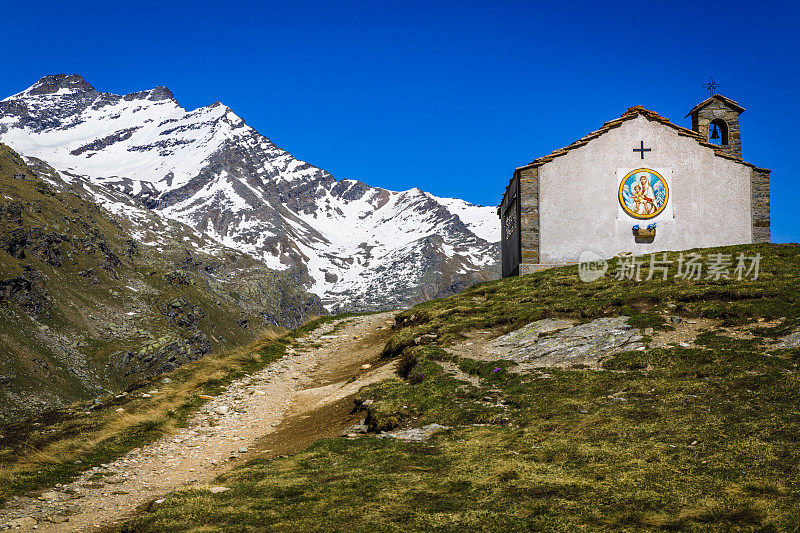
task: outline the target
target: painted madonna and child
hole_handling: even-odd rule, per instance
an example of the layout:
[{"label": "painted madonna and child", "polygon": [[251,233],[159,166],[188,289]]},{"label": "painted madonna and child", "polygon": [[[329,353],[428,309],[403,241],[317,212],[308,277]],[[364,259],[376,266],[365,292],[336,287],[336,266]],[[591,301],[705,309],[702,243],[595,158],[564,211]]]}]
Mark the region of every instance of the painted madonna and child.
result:
[{"label": "painted madonna and child", "polygon": [[668,197],[668,190],[665,179],[657,172],[649,169],[637,169],[627,174],[620,184],[619,197],[621,206],[631,216],[642,219],[648,219],[656,216],[665,208]]}]

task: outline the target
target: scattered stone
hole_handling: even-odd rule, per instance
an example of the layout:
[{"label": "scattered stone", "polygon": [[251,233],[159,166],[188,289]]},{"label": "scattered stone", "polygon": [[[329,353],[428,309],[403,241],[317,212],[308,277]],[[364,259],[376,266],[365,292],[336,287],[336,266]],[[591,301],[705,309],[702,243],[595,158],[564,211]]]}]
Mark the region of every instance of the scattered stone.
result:
[{"label": "scattered stone", "polygon": [[372,365],[367,363],[368,364],[364,364],[359,367],[363,370],[371,369]]},{"label": "scattered stone", "polygon": [[360,435],[366,434],[368,430],[368,426],[364,424],[354,424],[345,429],[341,434],[344,437],[354,437]]},{"label": "scattered stone", "polygon": [[430,344],[438,338],[438,335],[429,333],[430,334],[424,334],[419,336],[414,339],[414,343],[418,345],[423,344]]},{"label": "scattered stone", "polygon": [[163,384],[167,384],[172,383],[172,380],[170,378],[166,377],[161,380],[162,385]]},{"label": "scattered stone", "polygon": [[670,317],[670,321],[675,324],[680,323],[682,322],[682,318],[678,316],[674,315]]},{"label": "scattered stone", "polygon": [[434,423],[418,428],[414,428],[383,433],[378,437],[387,438],[393,438],[404,441],[413,442],[420,442],[426,440],[434,433],[441,430],[449,429],[449,427]]},{"label": "scattered stone", "polygon": [[244,454],[248,452],[248,448],[246,447],[242,447],[238,448],[238,453],[240,454]]},{"label": "scattered stone", "polygon": [[151,398],[152,395],[148,393],[142,393],[141,396],[143,398]]},{"label": "scattered stone", "polygon": [[58,499],[59,495],[55,492],[49,491],[48,492],[44,492],[40,495],[38,499],[42,501],[49,501]]},{"label": "scattered stone", "polygon": [[230,412],[230,408],[226,405],[222,405],[215,408],[214,410],[217,414],[224,415],[228,414]]},{"label": "scattered stone", "polygon": [[781,349],[795,348],[800,347],[800,330],[798,330],[781,339],[775,346],[776,348]]},{"label": "scattered stone", "polygon": [[216,487],[212,487],[209,489],[212,494],[218,494],[230,490],[230,488],[221,486],[214,486]]},{"label": "scattered stone", "polygon": [[39,523],[35,518],[31,517],[23,517],[10,521],[8,524],[9,527],[14,528],[30,528],[35,526]]}]

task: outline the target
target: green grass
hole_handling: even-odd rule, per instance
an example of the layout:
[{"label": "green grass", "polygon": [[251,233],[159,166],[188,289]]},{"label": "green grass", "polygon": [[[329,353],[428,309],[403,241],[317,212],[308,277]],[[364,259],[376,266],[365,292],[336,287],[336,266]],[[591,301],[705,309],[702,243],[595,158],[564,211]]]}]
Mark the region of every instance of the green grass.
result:
[{"label": "green grass", "polygon": [[[787,318],[781,330],[790,330],[800,323],[800,245],[764,245],[733,246],[698,250],[704,254],[723,252],[735,256],[740,253],[750,256],[761,253],[761,272],[757,280],[687,280],[674,277],[678,269],[673,265],[668,280],[619,281],[611,277],[617,266],[615,259],[610,262],[609,275],[591,283],[580,282],[576,266],[553,269],[519,278],[509,278],[473,286],[454,296],[421,304],[397,316],[398,332],[387,344],[385,354],[391,356],[398,354],[421,333],[437,333],[443,342],[458,339],[463,331],[488,329],[507,332],[533,321],[551,317],[564,317],[587,321],[604,316],[629,315],[637,327],[669,328],[660,312],[687,317],[718,318],[726,325],[747,323],[760,318],[768,319]],[[670,257],[675,261],[678,254],[672,253]]]},{"label": "green grass", "polygon": [[[320,530],[357,531],[531,531],[630,530],[667,531],[783,531],[800,529],[800,349],[771,350],[768,342],[795,329],[799,322],[800,247],[775,245],[728,248],[763,255],[762,279],[740,283],[668,281],[634,283],[605,280],[583,285],[571,267],[475,286],[456,296],[423,304],[398,315],[394,338],[388,341],[384,356],[401,358],[401,376],[361,390],[358,401],[372,400],[365,409],[373,430],[420,426],[434,422],[452,427],[421,444],[369,437],[320,441],[304,452],[282,460],[250,462],[215,481],[232,489],[216,496],[201,488],[179,491],[126,526],[127,531],[316,531]],[[509,361],[475,361],[448,353],[448,343],[470,330],[507,331],[539,318],[565,316],[583,320],[626,313],[637,328],[669,329],[668,316],[717,317],[720,325],[753,325],[753,339],[735,339],[720,329],[700,334],[693,348],[673,347],[621,353],[605,360],[601,369],[544,369],[517,374]],[[438,363],[446,360],[479,380],[476,386],[448,375]],[[414,338],[423,333],[437,333],[438,345],[415,346]]]}]

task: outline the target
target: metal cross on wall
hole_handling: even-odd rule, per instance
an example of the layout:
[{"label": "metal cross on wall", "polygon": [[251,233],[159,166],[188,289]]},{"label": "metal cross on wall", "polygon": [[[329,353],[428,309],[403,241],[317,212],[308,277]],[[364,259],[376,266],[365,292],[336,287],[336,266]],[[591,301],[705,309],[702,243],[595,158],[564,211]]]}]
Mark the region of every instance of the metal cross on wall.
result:
[{"label": "metal cross on wall", "polygon": [[636,152],[640,152],[641,158],[642,159],[644,159],[644,152],[648,152],[652,150],[648,148],[644,148],[644,144],[643,141],[640,141],[640,148],[634,148],[633,151]]}]

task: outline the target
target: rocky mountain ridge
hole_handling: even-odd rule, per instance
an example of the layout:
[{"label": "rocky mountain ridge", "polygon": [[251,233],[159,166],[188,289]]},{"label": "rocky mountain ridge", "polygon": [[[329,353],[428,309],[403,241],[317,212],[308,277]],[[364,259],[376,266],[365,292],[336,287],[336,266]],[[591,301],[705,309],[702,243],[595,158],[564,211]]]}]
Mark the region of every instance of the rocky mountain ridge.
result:
[{"label": "rocky mountain ridge", "polygon": [[0,347],[0,422],[19,419],[109,391],[117,391],[143,378],[168,371],[202,356],[251,342],[272,326],[295,327],[311,316],[325,312],[318,297],[305,292],[293,278],[265,267],[261,261],[223,246],[180,223],[157,216],[118,193],[113,204],[120,214],[111,214],[91,200],[99,193],[83,187],[83,182],[68,181],[42,161],[30,159],[27,165],[18,154],[0,143]]},{"label": "rocky mountain ridge", "polygon": [[229,108],[218,102],[190,111],[184,110],[166,87],[123,95],[100,92],[78,75],[46,76],[24,91],[0,101],[0,140],[24,155],[44,160],[72,181],[83,182],[101,204],[115,211],[119,202],[110,191],[121,193],[165,218],[180,221],[221,243],[264,261],[271,269],[284,270],[319,296],[331,311],[400,308],[434,297],[452,294],[475,282],[497,277],[499,224],[493,208],[473,205],[458,199],[439,198],[415,188],[397,193],[348,179],[337,180],[330,173],[297,159],[249,126]]}]

